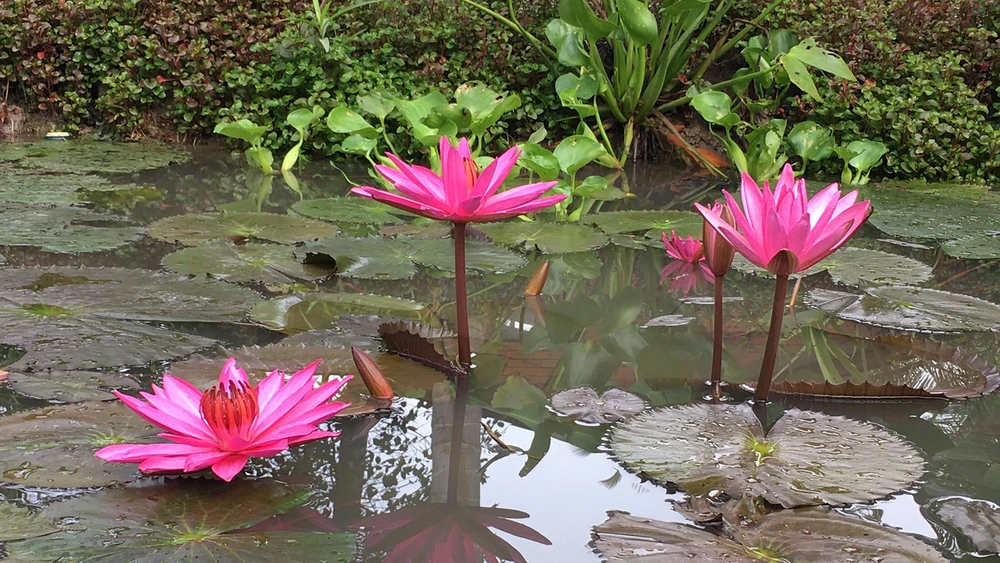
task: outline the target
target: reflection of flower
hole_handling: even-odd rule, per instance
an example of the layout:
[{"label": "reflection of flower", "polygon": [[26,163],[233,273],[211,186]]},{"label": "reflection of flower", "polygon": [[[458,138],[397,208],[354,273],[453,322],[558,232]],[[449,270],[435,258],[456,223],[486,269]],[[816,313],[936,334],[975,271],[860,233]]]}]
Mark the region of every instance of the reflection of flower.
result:
[{"label": "reflection of flower", "polygon": [[518,187],[496,194],[520,156],[521,150],[514,146],[480,171],[471,154],[467,140],[462,138],[458,147],[453,147],[446,136],[440,138],[439,148],[442,174],[438,174],[424,167],[407,164],[393,154],[387,155],[396,168],[378,165],[376,169],[387,180],[393,184],[400,194],[365,186],[353,188],[351,193],[371,199],[429,218],[460,223],[493,221],[525,214],[549,207],[565,199],[565,194],[539,198],[543,193],[555,186],[557,182],[542,182]]},{"label": "reflection of flower", "polygon": [[714,277],[707,265],[703,262],[697,264],[676,260],[667,264],[661,271],[660,285],[664,284],[667,280],[671,280],[668,290],[673,293],[679,293],[684,296],[693,291],[697,292],[700,287],[714,284]]},{"label": "reflection of flower", "polygon": [[528,514],[517,510],[494,507],[467,507],[445,503],[429,503],[404,509],[393,513],[370,516],[359,524],[368,531],[364,541],[367,550],[388,552],[382,563],[479,563],[484,556],[488,563],[497,563],[501,560],[526,563],[525,558],[509,543],[495,534],[490,528],[545,545],[552,545],[548,539],[533,529],[512,519],[528,518]]},{"label": "reflection of flower", "polygon": [[671,231],[670,237],[667,237],[666,232],[662,233],[662,239],[667,255],[676,260],[691,263],[695,263],[701,261],[704,257],[702,241],[691,236],[684,238],[677,235],[675,231]]},{"label": "reflection of flower", "polygon": [[146,402],[120,393],[114,392],[126,405],[146,420],[168,431],[159,435],[172,443],[114,445],[103,448],[96,453],[97,457],[112,462],[137,463],[142,472],[194,472],[210,467],[222,479],[230,481],[242,470],[249,458],[273,456],[295,445],[327,437],[336,437],[337,433],[318,430],[316,426],[349,405],[341,402],[329,402],[349,380],[350,376],[314,388],[314,373],[319,360],[293,374],[286,383],[284,373],[275,370],[256,386],[251,386],[246,373],[235,366],[235,359],[229,358],[221,371],[218,384],[204,393],[186,381],[165,374],[162,388],[154,385],[152,394],[141,393]]}]

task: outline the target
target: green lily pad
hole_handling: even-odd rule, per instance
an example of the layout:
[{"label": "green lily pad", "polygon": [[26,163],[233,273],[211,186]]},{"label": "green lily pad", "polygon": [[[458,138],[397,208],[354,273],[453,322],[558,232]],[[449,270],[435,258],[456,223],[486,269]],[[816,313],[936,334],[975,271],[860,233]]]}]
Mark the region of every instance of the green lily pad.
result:
[{"label": "green lily pad", "polygon": [[178,561],[324,563],[347,563],[353,560],[356,540],[354,534],[309,532],[247,530],[253,526],[304,504],[311,493],[277,483],[264,481],[227,483],[199,480],[178,480],[157,484],[106,490],[56,503],[45,509],[44,514],[58,522],[67,521],[74,523],[64,530],[41,538],[9,543],[7,547],[13,559],[43,561],[63,560],[90,563],[129,561],[151,563],[165,563]]},{"label": "green lily pad", "polygon": [[45,372],[13,373],[8,377],[8,384],[19,393],[39,399],[69,403],[96,400],[108,400],[114,398],[112,390],[137,389],[139,385],[132,379],[122,374],[85,371],[43,371]]},{"label": "green lily pad", "polygon": [[283,244],[287,244],[336,236],[339,231],[336,227],[320,221],[270,213],[241,213],[221,214],[217,213],[178,215],[159,220],[149,226],[149,235],[163,241],[191,246],[196,246],[215,239],[235,237],[264,240]]},{"label": "green lily pad", "polygon": [[888,527],[820,508],[777,511],[764,517],[757,526],[743,530],[736,524],[726,530],[735,530],[735,536],[723,537],[689,525],[643,518],[619,511],[610,511],[608,520],[594,528],[596,549],[608,563],[683,561],[693,563],[759,563],[763,561],[779,561],[789,563],[844,563],[867,562],[892,563],[943,563],[947,560],[932,548],[919,540]]},{"label": "green lily pad", "polygon": [[37,171],[6,166],[0,172],[0,202],[45,206],[70,206],[84,201],[79,191],[102,191],[118,188],[107,180],[97,175],[39,173]]},{"label": "green lily pad", "polygon": [[[907,257],[871,249],[848,247],[837,251],[802,273],[790,276],[794,279],[803,275],[808,276],[828,271],[833,282],[844,285],[859,285],[863,282],[870,284],[919,284],[931,279],[933,268],[921,262]],[[744,273],[773,277],[771,274],[751,263],[741,255],[737,255],[733,262],[733,268]]]},{"label": "green lily pad", "polygon": [[654,231],[655,233],[676,231],[679,236],[693,236],[700,239],[702,233],[703,219],[699,214],[691,212],[667,210],[665,211],[622,211],[598,213],[589,215],[583,220],[587,223],[593,224],[608,234],[613,234]]},{"label": "green lily pad", "polygon": [[940,248],[948,255],[956,258],[971,259],[991,259],[1000,258],[1000,231],[992,231],[964,237],[942,243]]},{"label": "green lily pad", "polygon": [[398,223],[402,221],[398,215],[408,216],[409,214],[394,211],[384,204],[361,197],[330,198],[300,201],[291,206],[291,210],[295,213],[304,217],[338,223],[349,223],[379,225],[387,223]]},{"label": "green lily pad", "polygon": [[439,222],[429,222],[431,223],[389,225],[382,228],[380,232],[383,236],[390,237],[407,237],[420,240],[429,239],[443,239],[449,237],[452,232],[452,228],[449,223]]},{"label": "green lily pad", "polygon": [[903,186],[874,186],[864,189],[863,195],[872,201],[874,212],[868,222],[889,236],[908,239],[939,240],[945,241],[1000,230],[1000,200],[995,194],[984,188],[965,186],[907,184]]},{"label": "green lily pad", "polygon": [[968,499],[961,497],[948,497],[934,500],[922,510],[934,519],[955,531],[961,540],[970,544],[971,550],[980,553],[1000,553],[1000,506],[989,501]]},{"label": "green lily pad", "polygon": [[333,273],[332,269],[318,265],[307,265],[297,261],[292,248],[280,245],[252,243],[237,245],[227,240],[218,240],[195,247],[182,249],[166,256],[162,261],[163,266],[174,271],[192,275],[207,275],[233,282],[261,282],[267,284],[284,284],[293,283],[297,280],[317,280],[325,278]]},{"label": "green lily pad", "polygon": [[135,465],[108,463],[93,456],[103,446],[120,443],[143,443],[161,441],[155,435],[160,431],[139,417],[121,402],[108,402],[92,402],[50,407],[18,413],[0,418],[0,432],[5,438],[0,447],[0,481],[32,487],[63,488],[83,488],[104,486],[131,481],[139,476]]},{"label": "green lily pad", "polygon": [[860,295],[820,289],[809,291],[805,300],[807,305],[835,315],[840,318],[870,325],[906,331],[937,332],[1000,331],[1000,306],[974,297],[937,290],[904,286],[867,287],[864,294]]},{"label": "green lily pad", "polygon": [[550,401],[550,409],[561,416],[567,416],[584,425],[596,425],[613,423],[620,419],[642,411],[646,406],[643,400],[634,394],[618,389],[609,389],[599,396],[590,386],[562,391],[554,395]]},{"label": "green lily pad", "polygon": [[13,162],[22,167],[37,168],[53,172],[81,173],[90,172],[112,174],[137,172],[159,168],[172,164],[185,162],[191,158],[189,152],[161,143],[121,143],[80,140],[63,142],[48,142],[6,143],[0,146],[0,162]]},{"label": "green lily pad", "polygon": [[0,506],[0,519],[4,524],[0,532],[0,542],[9,542],[48,535],[58,531],[52,520],[39,512],[20,507],[8,502],[2,502]]},{"label": "green lily pad", "polygon": [[905,489],[923,474],[924,462],[914,448],[896,435],[870,424],[839,417],[793,409],[786,411],[765,437],[757,418],[748,405],[690,405],[663,409],[636,415],[622,422],[612,430],[610,444],[614,455],[628,467],[660,483],[675,485],[689,494],[700,497],[724,492],[733,498],[758,497],[786,508],[822,504],[839,505],[870,501]]},{"label": "green lily pad", "polygon": [[[121,216],[98,213],[81,207],[42,207],[14,204],[0,206],[0,245],[19,246],[35,246],[45,251],[59,253],[83,253],[109,251],[140,239],[143,232],[140,228],[128,226]],[[117,223],[123,226],[106,226]]]},{"label": "green lily pad", "polygon": [[[419,240],[372,238],[357,239],[351,238],[332,238],[306,244],[295,254],[310,263],[309,256],[324,255],[337,263],[337,273],[342,276],[366,279],[403,279],[413,277],[416,272],[414,264],[419,264],[454,274],[454,242],[446,239]],[[469,271],[499,274],[520,270],[527,262],[523,257],[489,243],[477,241],[466,241],[466,266]]]},{"label": "green lily pad", "polygon": [[369,314],[390,316],[413,320],[421,320],[430,313],[425,306],[414,301],[388,296],[354,293],[308,293],[296,295],[288,295],[266,301],[254,307],[251,313],[251,319],[270,328],[292,334],[312,330],[335,328],[342,315],[352,315]]},{"label": "green lily pad", "polygon": [[537,246],[540,251],[547,254],[559,254],[590,251],[603,247],[609,242],[608,236],[585,225],[562,223],[546,223],[535,221],[533,222],[511,222],[482,224],[477,227],[495,242],[503,246],[524,247],[530,249]]}]

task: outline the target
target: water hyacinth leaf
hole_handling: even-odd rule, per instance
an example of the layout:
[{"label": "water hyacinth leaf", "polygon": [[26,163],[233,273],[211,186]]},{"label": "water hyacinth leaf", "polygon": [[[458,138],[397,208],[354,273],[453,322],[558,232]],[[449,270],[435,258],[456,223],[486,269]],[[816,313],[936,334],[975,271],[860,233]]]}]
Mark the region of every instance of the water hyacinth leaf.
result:
[{"label": "water hyacinth leaf", "polygon": [[300,201],[291,206],[291,210],[295,213],[305,217],[337,223],[350,223],[380,225],[388,223],[398,223],[402,221],[396,214],[403,214],[403,212],[392,209],[381,203],[363,198],[344,198],[336,197],[330,198]]},{"label": "water hyacinth leaf", "polygon": [[788,133],[787,140],[789,145],[797,155],[805,161],[819,161],[828,158],[832,155],[834,147],[834,138],[830,130],[812,121],[806,121],[798,124]]},{"label": "water hyacinth leaf", "polygon": [[269,131],[267,126],[258,125],[247,119],[242,119],[234,122],[222,122],[217,124],[213,132],[224,136],[230,138],[242,140],[251,144],[255,144]]},{"label": "water hyacinth leaf", "polygon": [[607,153],[602,144],[589,137],[581,135],[574,135],[564,139],[553,149],[553,154],[558,161],[563,172],[572,176],[581,168]]},{"label": "water hyacinth leaf", "polygon": [[43,371],[41,372],[24,372],[12,373],[8,379],[9,385],[16,391],[24,395],[39,399],[68,403],[99,400],[110,400],[114,398],[112,390],[130,390],[138,388],[138,384],[132,379],[122,374],[87,371]]},{"label": "water hyacinth leaf", "polygon": [[238,561],[246,563],[280,561],[291,563],[347,563],[353,560],[356,540],[354,534],[248,529],[275,516],[288,512],[308,501],[310,493],[275,482],[261,481],[241,481],[229,484],[203,480],[185,480],[107,490],[56,503],[45,509],[44,514],[55,521],[72,519],[76,524],[61,532],[37,539],[8,544],[10,555],[17,560],[70,560],[84,563],[196,561]]},{"label": "water hyacinth leaf", "polygon": [[846,320],[904,331],[939,332],[1000,331],[1000,306],[974,297],[938,290],[905,286],[866,287],[864,295],[859,295],[820,289],[810,291],[806,296],[806,304]]},{"label": "water hyacinth leaf", "polygon": [[981,553],[1000,553],[1000,506],[989,501],[968,499],[961,497],[949,497],[933,500],[929,505],[922,508],[922,512],[954,531],[961,542],[968,542],[971,551]]},{"label": "water hyacinth leaf", "polygon": [[311,330],[335,328],[342,315],[355,315],[370,314],[390,316],[413,320],[422,320],[429,313],[424,305],[410,300],[387,296],[355,293],[307,293],[299,295],[289,295],[265,301],[254,307],[251,313],[251,319],[270,328],[292,334]]},{"label": "water hyacinth leaf", "polygon": [[609,234],[631,233],[642,231],[657,231],[656,236],[651,238],[659,239],[658,231],[669,233],[673,230],[680,236],[693,236],[700,239],[702,229],[703,219],[696,213],[681,211],[629,211],[598,213],[588,216],[585,221],[594,225]]},{"label": "water hyacinth leaf", "polygon": [[690,525],[656,520],[634,516],[626,512],[611,511],[608,520],[594,528],[595,547],[608,563],[666,563],[680,560],[695,563],[780,561],[790,563],[849,563],[865,561],[884,563],[943,563],[947,560],[932,548],[915,538],[881,525],[820,508],[810,508],[777,512],[764,516],[758,525],[744,530],[736,527],[739,537],[723,537]]},{"label": "water hyacinth leaf", "polygon": [[590,60],[583,47],[583,34],[581,29],[559,19],[554,19],[545,27],[545,33],[548,40],[556,49],[558,61],[566,67],[576,67],[589,66]]},{"label": "water hyacinth leaf", "polygon": [[121,443],[144,443],[162,441],[156,435],[159,431],[118,401],[107,402],[89,402],[71,405],[56,406],[18,413],[0,418],[0,433],[6,437],[0,448],[0,481],[29,487],[80,488],[104,486],[131,481],[139,477],[134,465],[110,464],[93,456],[94,452],[107,445]]},{"label": "water hyacinth leaf", "polygon": [[660,483],[674,485],[693,496],[703,496],[721,491],[733,498],[758,497],[786,508],[823,504],[838,505],[869,501],[903,490],[923,474],[924,463],[917,451],[900,437],[869,424],[840,417],[793,409],[786,411],[765,436],[753,411],[746,405],[691,405],[662,409],[635,415],[612,429],[610,444],[615,457],[628,467]]},{"label": "water hyacinth leaf", "polygon": [[580,423],[590,425],[608,424],[641,411],[645,408],[645,403],[641,398],[629,392],[613,388],[606,391],[600,396],[590,386],[562,391],[552,396],[550,403],[550,409],[559,415],[569,417]]},{"label": "water hyacinth leaf", "polygon": [[121,143],[81,140],[64,142],[49,142],[7,143],[0,145],[0,162],[15,162],[18,166],[42,169],[50,172],[79,173],[86,172],[112,174],[132,173],[160,168],[176,163],[187,162],[190,158],[190,153],[163,143]]},{"label": "water hyacinth leaf", "polygon": [[[909,285],[922,283],[931,279],[933,272],[932,267],[919,261],[903,256],[865,248],[844,247],[803,272],[789,277],[794,278],[813,275],[827,270],[835,283],[846,285],[877,284],[905,284]],[[745,273],[769,277],[773,275],[751,263],[742,256],[737,254],[732,268]]]},{"label": "water hyacinth leaf", "polygon": [[552,181],[558,178],[560,170],[560,164],[558,159],[548,150],[536,144],[530,142],[521,144],[522,155],[518,160],[518,164],[525,167],[539,176],[539,180],[544,181]]},{"label": "water hyacinth leaf", "polygon": [[[108,251],[125,245],[142,237],[142,229],[129,226],[118,216],[99,213],[80,207],[40,207],[15,204],[0,206],[0,245],[39,247],[43,251],[59,253],[84,253]],[[117,223],[123,226],[108,226]]]},{"label": "water hyacinth leaf", "polygon": [[384,120],[395,108],[395,103],[392,97],[388,94],[382,91],[375,91],[357,98],[358,107],[364,111],[374,116],[380,120]]},{"label": "water hyacinth leaf", "polygon": [[280,245],[251,243],[238,246],[227,240],[217,240],[200,246],[182,249],[164,257],[162,261],[163,266],[171,270],[186,274],[200,276],[206,275],[233,282],[259,282],[267,284],[286,284],[293,283],[297,280],[317,280],[325,278],[333,273],[332,269],[319,265],[303,264],[296,259],[292,248]]},{"label": "water hyacinth leaf", "polygon": [[327,127],[335,133],[348,134],[357,134],[369,138],[375,137],[378,133],[363,117],[343,106],[339,106],[331,110],[327,117]]},{"label": "water hyacinth leaf", "polygon": [[479,229],[496,243],[504,246],[523,247],[531,248],[536,246],[541,252],[549,254],[560,254],[591,251],[605,246],[608,242],[608,237],[604,234],[584,225],[563,223],[561,224],[536,222],[520,222],[490,223],[479,225]]},{"label": "water hyacinth leaf", "polygon": [[256,239],[286,244],[336,236],[339,231],[336,227],[320,221],[270,213],[247,212],[226,214],[215,213],[178,215],[159,220],[149,226],[149,236],[171,243],[177,243],[187,246],[196,246],[212,240],[224,238]]}]

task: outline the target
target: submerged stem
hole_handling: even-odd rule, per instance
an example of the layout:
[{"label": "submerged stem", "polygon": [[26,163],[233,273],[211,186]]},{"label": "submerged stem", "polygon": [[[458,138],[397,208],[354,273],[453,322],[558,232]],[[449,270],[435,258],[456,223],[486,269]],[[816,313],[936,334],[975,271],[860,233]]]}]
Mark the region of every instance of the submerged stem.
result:
[{"label": "submerged stem", "polygon": [[466,224],[455,222],[453,233],[455,252],[456,294],[456,308],[459,348],[459,361],[463,370],[467,372],[471,364],[471,356],[468,317],[465,244]]},{"label": "submerged stem", "polygon": [[763,403],[767,401],[775,364],[784,312],[788,281],[788,275],[778,275],[775,290],[772,312],[767,341],[760,373],[754,396],[755,401]]},{"label": "submerged stem", "polygon": [[715,279],[714,318],[714,326],[713,351],[711,381],[714,387],[721,383],[723,326],[723,289],[722,287],[724,276],[716,274]]}]

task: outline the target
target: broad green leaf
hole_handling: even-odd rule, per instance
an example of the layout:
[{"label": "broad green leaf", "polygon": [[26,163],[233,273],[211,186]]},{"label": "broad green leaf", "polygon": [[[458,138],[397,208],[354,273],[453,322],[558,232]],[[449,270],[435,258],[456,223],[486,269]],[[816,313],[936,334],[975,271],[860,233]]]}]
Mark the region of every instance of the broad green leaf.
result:
[{"label": "broad green leaf", "polygon": [[301,134],[307,129],[308,129],[317,115],[312,109],[301,108],[292,112],[287,116],[286,121],[289,125],[295,129]]},{"label": "broad green leaf", "polygon": [[813,79],[805,65],[800,61],[792,56],[788,53],[779,59],[781,64],[789,76],[790,81],[810,96],[813,100],[821,102],[822,99]]},{"label": "broad green leaf", "polygon": [[301,148],[303,143],[301,140],[287,152],[282,161],[281,168],[281,172],[287,172],[291,170],[299,159]]},{"label": "broad green leaf", "polygon": [[768,45],[767,50],[772,61],[779,56],[785,54],[799,43],[797,35],[794,31],[787,29],[778,29],[776,30],[771,30],[768,36]]},{"label": "broad green leaf", "polygon": [[358,134],[366,137],[373,138],[377,135],[377,131],[362,117],[356,113],[345,107],[341,106],[331,110],[327,117],[327,124],[328,128],[337,133],[348,134]]},{"label": "broad green leaf", "polygon": [[252,144],[257,144],[263,136],[268,131],[268,127],[264,126],[260,126],[247,119],[243,119],[235,122],[222,122],[216,125],[213,132],[228,137],[243,140]]},{"label": "broad green leaf", "polygon": [[807,294],[805,302],[809,306],[835,315],[840,318],[860,323],[904,331],[935,332],[1000,332],[1000,306],[990,302],[970,296],[925,288],[905,286],[866,287],[862,295],[851,294],[832,290],[814,289]]},{"label": "broad green leaf", "polygon": [[589,66],[590,58],[585,52],[582,41],[582,30],[559,19],[554,19],[546,26],[546,35],[550,42],[556,49],[558,61],[562,64],[569,67]]},{"label": "broad green leaf", "polygon": [[575,101],[584,101],[589,100],[595,96],[598,92],[599,82],[591,73],[585,73],[581,75],[571,73],[567,73],[562,75],[557,79],[555,87],[557,92],[561,98],[569,99]]},{"label": "broad green leaf", "polygon": [[318,265],[306,265],[295,259],[292,248],[284,245],[249,243],[238,246],[227,240],[218,240],[195,247],[182,249],[164,257],[162,261],[163,266],[171,270],[191,275],[202,276],[209,275],[216,278],[234,282],[259,282],[267,284],[290,284],[300,280],[318,280],[332,275],[332,269]]},{"label": "broad green leaf", "polygon": [[604,147],[597,141],[583,135],[575,135],[563,139],[554,150],[553,154],[559,162],[561,170],[570,175],[574,175],[579,169],[607,153]]},{"label": "broad green leaf", "polygon": [[789,145],[797,155],[807,161],[821,161],[833,155],[834,141],[831,130],[811,121],[805,121],[797,124],[788,134],[787,139]]},{"label": "broad green leaf", "polygon": [[438,91],[434,90],[423,96],[412,100],[396,99],[396,106],[400,113],[412,129],[414,136],[424,144],[434,145],[436,141],[427,142],[430,138],[439,137],[443,134],[425,124],[424,121],[436,107],[447,105],[449,101]]},{"label": "broad green leaf", "polygon": [[342,315],[374,315],[393,316],[405,319],[419,321],[425,320],[429,313],[424,305],[410,300],[387,296],[356,293],[306,293],[275,298],[256,305],[251,312],[251,319],[268,327],[288,333],[296,333],[336,327]]},{"label": "broad green leaf", "polygon": [[649,9],[644,0],[617,0],[619,18],[632,40],[641,45],[648,45],[658,42],[658,31],[656,18]]},{"label": "broad green leaf", "polygon": [[584,225],[564,223],[559,224],[534,221],[532,222],[517,222],[489,223],[480,225],[480,230],[487,234],[497,244],[516,247],[525,246],[532,248],[536,246],[544,253],[557,254],[591,251],[604,246],[608,243],[608,238],[604,234]]},{"label": "broad green leaf", "polygon": [[560,170],[560,162],[552,152],[534,143],[529,142],[521,144],[522,155],[518,160],[518,164],[530,170],[539,176],[539,179],[543,181],[550,181],[554,180],[558,177]]},{"label": "broad green leaf", "polygon": [[886,145],[877,141],[860,140],[851,142],[846,149],[855,155],[847,163],[859,172],[863,174],[873,167],[877,165],[880,160],[888,151]]},{"label": "broad green leaf", "polygon": [[337,223],[349,223],[379,225],[387,223],[402,223],[400,216],[408,215],[406,213],[372,200],[359,197],[335,197],[331,198],[299,201],[292,205],[291,210],[296,214],[306,217]]},{"label": "broad green leaf", "polygon": [[374,116],[380,120],[384,120],[395,108],[396,104],[395,100],[388,94],[382,91],[376,91],[363,96],[358,96],[357,101],[358,107],[364,111]]},{"label": "broad green leaf", "polygon": [[365,155],[369,154],[377,148],[378,142],[376,138],[371,138],[358,134],[353,134],[344,139],[340,146],[340,151],[350,154]]},{"label": "broad green leaf", "polygon": [[818,46],[814,38],[808,38],[790,48],[786,56],[812,67],[822,70],[845,80],[856,81],[856,78],[844,60],[832,52]]},{"label": "broad green leaf", "polygon": [[168,242],[194,246],[219,238],[236,237],[264,240],[286,244],[335,236],[340,231],[334,226],[320,221],[270,213],[233,213],[229,214],[197,214],[177,215],[160,220],[150,225],[148,233],[151,237]]},{"label": "broad green leaf", "polygon": [[616,30],[616,25],[595,15],[586,0],[560,0],[558,7],[559,18],[570,25],[581,28],[585,31],[589,40],[594,41],[604,38]]},{"label": "broad green leaf", "polygon": [[720,91],[705,91],[693,98],[690,103],[708,123],[719,124],[724,118],[732,113],[731,107],[732,103],[728,95]]},{"label": "broad green leaf", "polygon": [[74,140],[61,142],[46,141],[22,143],[0,143],[0,163],[15,162],[19,167],[39,169],[54,172],[77,174],[91,172],[109,174],[126,174],[161,168],[171,164],[188,161],[192,155],[189,151],[158,142],[131,143],[121,143],[86,140]]}]

